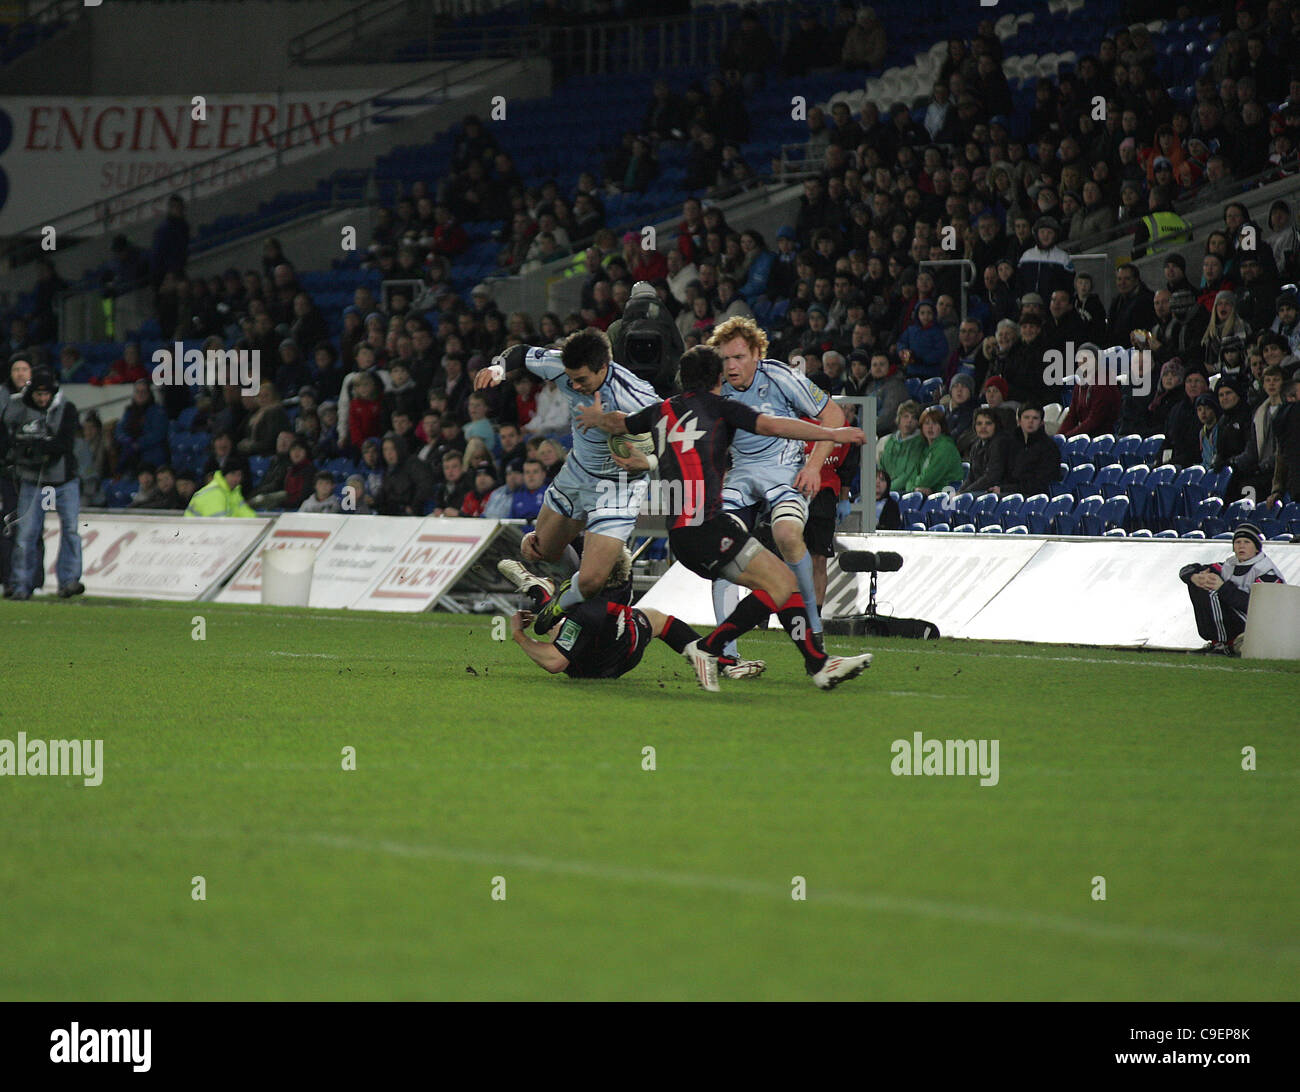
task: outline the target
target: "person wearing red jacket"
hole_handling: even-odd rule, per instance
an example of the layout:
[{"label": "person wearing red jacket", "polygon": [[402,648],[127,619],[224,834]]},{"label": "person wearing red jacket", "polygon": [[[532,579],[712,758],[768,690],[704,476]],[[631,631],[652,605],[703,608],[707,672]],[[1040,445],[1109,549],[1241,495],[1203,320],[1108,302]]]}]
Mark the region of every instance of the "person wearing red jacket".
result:
[{"label": "person wearing red jacket", "polygon": [[1080,434],[1094,436],[1112,432],[1119,419],[1122,406],[1122,392],[1097,346],[1087,342],[1075,351],[1076,381],[1069,409],[1057,433],[1066,438]]},{"label": "person wearing red jacket", "polygon": [[141,361],[140,345],[135,342],[127,342],[124,347],[123,356],[113,363],[103,377],[90,377],[89,384],[97,386],[132,383],[149,377]]},{"label": "person wearing red jacket", "polygon": [[305,499],[313,493],[316,474],[316,468],[311,459],[309,447],[305,439],[297,438],[290,445],[290,466],[286,472],[284,480],[285,498],[281,506],[293,511],[297,511]]},{"label": "person wearing red jacket", "polygon": [[348,413],[349,447],[355,452],[359,452],[365,439],[379,436],[381,428],[382,403],[379,390],[379,381],[369,372],[359,374],[353,382],[351,398],[349,402]]},{"label": "person wearing red jacket", "polygon": [[[819,612],[824,603],[827,580],[827,559],[835,554],[834,534],[836,525],[848,516],[850,501],[850,483],[857,471],[860,461],[859,446],[851,444],[842,444],[834,447],[821,466],[820,489],[809,503],[808,518],[804,530],[805,543],[812,561],[814,588]],[[810,441],[806,446],[806,455],[810,455],[816,444]]]}]

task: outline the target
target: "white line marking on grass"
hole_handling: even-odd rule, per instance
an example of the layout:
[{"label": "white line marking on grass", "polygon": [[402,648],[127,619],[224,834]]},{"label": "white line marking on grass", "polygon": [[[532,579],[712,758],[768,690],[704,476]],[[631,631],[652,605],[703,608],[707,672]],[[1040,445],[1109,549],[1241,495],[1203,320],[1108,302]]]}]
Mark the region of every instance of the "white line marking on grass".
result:
[{"label": "white line marking on grass", "polygon": [[[907,896],[818,891],[811,901],[852,909],[1050,933],[1111,942],[1210,952],[1234,952],[1254,956],[1300,961],[1300,948],[1263,945],[1207,934],[1088,921],[1058,915],[941,902]],[[299,836],[281,835],[280,840],[419,859],[431,858],[480,865],[632,883],[678,887],[789,900],[788,886],[730,877],[669,872],[582,861],[568,861],[528,855],[502,854],[426,844],[414,844],[320,834]]]},{"label": "white line marking on grass", "polygon": [[309,658],[340,659],[341,655],[315,652],[297,652],[273,650],[267,655],[300,658]]},{"label": "white line marking on grass", "polygon": [[[1094,657],[1038,655],[977,650],[948,649],[933,649],[897,650],[892,648],[884,651],[886,656],[896,651],[899,656],[911,655],[968,656],[989,659],[1004,659],[1027,660],[1043,662],[1078,663],[1098,665],[1118,665],[1206,671],[1226,671],[1236,673],[1288,674],[1293,673],[1283,670],[1208,663],[1201,659],[1184,663],[1172,663],[1155,660],[1109,659]],[[1172,655],[1179,654],[1172,650],[1160,650]]]}]

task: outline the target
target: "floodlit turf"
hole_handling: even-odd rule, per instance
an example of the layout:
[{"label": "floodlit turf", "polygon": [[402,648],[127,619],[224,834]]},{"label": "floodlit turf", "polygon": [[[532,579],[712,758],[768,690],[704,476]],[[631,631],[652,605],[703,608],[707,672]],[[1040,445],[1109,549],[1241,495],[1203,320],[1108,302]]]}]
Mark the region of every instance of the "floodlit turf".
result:
[{"label": "floodlit turf", "polygon": [[[771,662],[767,676],[700,694],[685,663],[658,642],[635,674],[611,683],[545,677],[483,617],[404,616],[95,601],[0,603],[5,665],[0,737],[103,738],[105,773],[100,788],[52,777],[0,777],[0,997],[45,999],[436,998],[1295,999],[1300,993],[1297,880],[1300,665],[1035,646],[868,640],[877,662],[865,676],[828,695],[814,690],[782,637],[765,633],[745,645]],[[917,730],[929,738],[999,739],[999,779],[893,776],[891,743]],[[1242,771],[1242,747],[1256,748],[1258,770]],[[194,616],[206,618],[206,641],[191,640]],[[205,878],[206,902],[191,899],[193,877]],[[806,901],[790,898],[795,876],[806,878]],[[1107,901],[1091,898],[1095,876],[1105,877]],[[505,877],[505,901],[491,899],[493,877]],[[656,748],[656,771],[642,770],[645,746]],[[347,747],[356,747],[356,772],[340,768]]]}]

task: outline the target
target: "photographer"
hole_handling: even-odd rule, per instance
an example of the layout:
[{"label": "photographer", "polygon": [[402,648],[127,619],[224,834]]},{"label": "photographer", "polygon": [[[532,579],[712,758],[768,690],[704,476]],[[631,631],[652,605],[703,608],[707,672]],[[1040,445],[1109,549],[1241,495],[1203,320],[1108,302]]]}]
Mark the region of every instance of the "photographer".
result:
[{"label": "photographer", "polygon": [[0,418],[0,450],[18,478],[17,535],[13,557],[13,600],[28,600],[37,577],[38,555],[48,497],[51,491],[61,527],[60,547],[57,564],[58,593],[63,599],[85,592],[81,579],[81,540],[77,529],[80,506],[80,487],[74,450],[79,434],[78,412],[59,392],[57,380],[49,367],[34,368],[31,380],[21,395],[10,398]]}]

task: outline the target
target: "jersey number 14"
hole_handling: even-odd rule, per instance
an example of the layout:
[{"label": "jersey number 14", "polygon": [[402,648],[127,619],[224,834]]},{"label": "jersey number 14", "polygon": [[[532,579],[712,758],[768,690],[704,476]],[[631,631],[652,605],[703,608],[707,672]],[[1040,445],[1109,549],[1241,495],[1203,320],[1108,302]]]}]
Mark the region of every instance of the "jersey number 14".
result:
[{"label": "jersey number 14", "polygon": [[666,449],[669,444],[680,444],[681,452],[690,452],[694,448],[696,440],[706,435],[706,431],[694,427],[694,413],[689,413],[674,423],[669,431],[667,417],[661,416],[656,425],[659,435],[660,450]]}]

